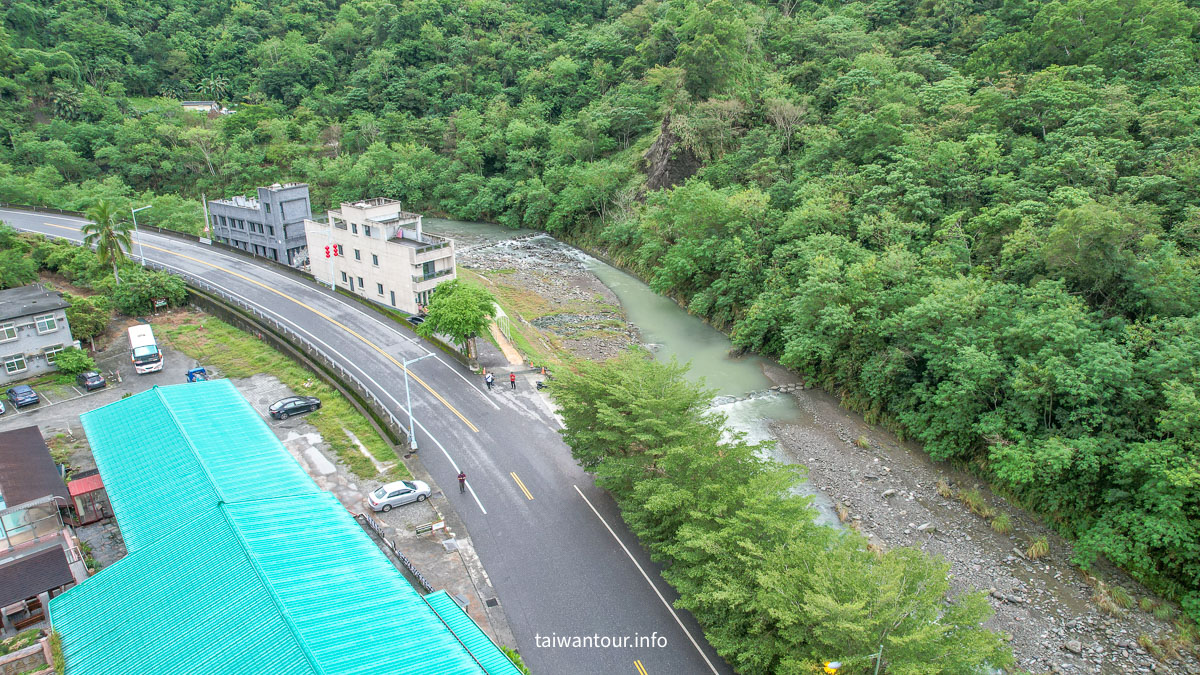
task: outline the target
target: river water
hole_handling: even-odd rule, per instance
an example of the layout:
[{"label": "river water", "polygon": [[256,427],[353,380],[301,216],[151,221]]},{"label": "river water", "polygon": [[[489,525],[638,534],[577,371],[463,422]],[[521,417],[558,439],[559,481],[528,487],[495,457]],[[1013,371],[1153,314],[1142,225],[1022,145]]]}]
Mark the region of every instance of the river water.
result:
[{"label": "river water", "polygon": [[[629,322],[636,326],[643,342],[651,349],[655,359],[666,362],[672,359],[689,364],[688,377],[715,391],[712,409],[726,416],[729,429],[743,433],[748,442],[774,441],[770,423],[814,424],[812,418],[798,408],[792,396],[770,391],[771,382],[764,372],[768,360],[756,355],[732,356],[733,346],[729,338],[697,317],[689,314],[673,301],[655,293],[639,279],[543,233],[530,230],[515,230],[492,224],[425,218],[425,228],[432,233],[452,237],[459,251],[488,246],[504,247],[505,243],[521,238],[559,256],[565,254],[577,261],[616,295]],[[818,522],[840,526],[833,502],[805,481],[794,489],[798,493],[812,495],[819,514]],[[796,459],[788,455],[780,443],[766,446],[767,454],[781,463],[796,464]]]}]

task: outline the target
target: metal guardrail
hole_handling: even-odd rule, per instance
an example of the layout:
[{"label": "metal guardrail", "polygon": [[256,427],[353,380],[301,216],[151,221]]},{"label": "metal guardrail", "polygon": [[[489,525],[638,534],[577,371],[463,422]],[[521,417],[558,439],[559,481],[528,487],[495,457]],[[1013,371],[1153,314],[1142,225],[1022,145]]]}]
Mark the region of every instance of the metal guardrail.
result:
[{"label": "metal guardrail", "polygon": [[356,513],[355,517],[371,528],[375,532],[388,548],[414,577],[427,592],[432,593],[434,589],[423,575],[403,553],[398,548],[395,543],[389,540],[386,536],[381,525],[376,520],[366,513]]}]

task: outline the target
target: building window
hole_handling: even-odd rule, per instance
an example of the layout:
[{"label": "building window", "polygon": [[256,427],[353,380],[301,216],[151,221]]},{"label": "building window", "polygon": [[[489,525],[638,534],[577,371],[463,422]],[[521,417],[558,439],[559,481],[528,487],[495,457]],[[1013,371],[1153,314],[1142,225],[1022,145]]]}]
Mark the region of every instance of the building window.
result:
[{"label": "building window", "polygon": [[371,237],[371,227],[368,225],[364,225],[364,236],[369,237]]},{"label": "building window", "polygon": [[357,277],[358,282],[358,286],[360,290],[365,287],[365,285],[362,277]]},{"label": "building window", "polygon": [[357,261],[361,261],[361,253],[359,249],[354,249],[355,258]]},{"label": "building window", "polygon": [[17,339],[17,330],[14,322],[7,322],[9,323],[0,324],[0,342],[5,342]]},{"label": "building window", "polygon": [[271,205],[268,203],[264,203],[266,213],[271,213]]},{"label": "building window", "polygon": [[35,317],[36,328],[38,334],[42,334],[57,331],[57,324],[54,316],[50,314]]},{"label": "building window", "polygon": [[273,226],[269,225],[267,227],[269,236],[273,236],[275,234]]},{"label": "building window", "polygon": [[346,272],[342,271],[344,272],[341,273],[342,279],[344,283],[348,281],[348,277]]},{"label": "building window", "polygon": [[384,292],[384,288],[382,284],[381,283],[377,283],[377,289],[378,295],[383,296]]},{"label": "building window", "polygon": [[226,217],[222,215],[218,216],[220,223],[221,227],[228,227],[226,219]]},{"label": "building window", "polygon": [[23,354],[15,354],[4,358],[4,366],[7,374],[13,374],[25,371],[27,367]]},{"label": "building window", "polygon": [[45,347],[43,353],[46,359],[47,365],[53,365],[57,354],[63,351],[64,347],[62,344]]},{"label": "building window", "polygon": [[396,306],[395,292],[391,290],[390,295],[391,306]]},{"label": "building window", "polygon": [[351,223],[352,233],[357,235],[358,231],[357,224]]},{"label": "building window", "polygon": [[378,267],[379,265],[378,257],[376,254],[372,254],[372,262],[373,266]]}]

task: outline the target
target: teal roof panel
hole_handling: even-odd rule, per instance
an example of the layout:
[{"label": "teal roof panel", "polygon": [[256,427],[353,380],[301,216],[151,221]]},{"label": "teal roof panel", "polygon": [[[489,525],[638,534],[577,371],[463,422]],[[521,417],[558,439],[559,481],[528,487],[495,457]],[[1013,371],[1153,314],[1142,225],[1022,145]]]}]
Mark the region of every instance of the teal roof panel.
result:
[{"label": "teal roof panel", "polygon": [[263,420],[227,379],[154,388],[81,415],[81,420],[129,550],[134,551],[194,517],[199,510],[212,510],[220,502],[321,491],[291,456]]},{"label": "teal roof panel", "polygon": [[488,675],[522,675],[516,666],[449,595],[443,590],[424,596],[424,599],[482,667]]},{"label": "teal roof panel", "polygon": [[83,415],[83,422],[130,553],[123,559],[50,602],[51,621],[61,634],[68,675],[104,675],[135,672],[180,675],[260,673],[342,675],[482,675],[481,665],[333,495],[319,490],[250,405],[227,380],[158,387]]},{"label": "teal roof panel", "polygon": [[480,669],[417,592],[332,494],[324,493],[227,505],[229,516],[263,575],[314,657],[326,673],[378,675],[382,663],[392,675],[481,673]]},{"label": "teal roof panel", "polygon": [[67,675],[125,675],[132,673],[187,675],[255,675],[263,673],[305,675],[317,673],[275,607],[262,582],[256,576],[250,560],[225,518],[197,517],[193,523],[129,555],[50,602],[51,625],[60,633]]}]

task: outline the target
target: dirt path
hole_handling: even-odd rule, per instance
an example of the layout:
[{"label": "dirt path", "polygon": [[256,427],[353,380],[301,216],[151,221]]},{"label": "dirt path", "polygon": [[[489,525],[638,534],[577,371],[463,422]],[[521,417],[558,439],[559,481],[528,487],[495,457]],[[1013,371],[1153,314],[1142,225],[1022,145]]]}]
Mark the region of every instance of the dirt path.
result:
[{"label": "dirt path", "polygon": [[[1033,672],[1094,673],[1162,672],[1200,673],[1194,654],[1159,662],[1140,644],[1172,636],[1172,624],[1136,607],[1106,614],[1093,602],[1095,580],[1070,563],[1071,545],[1032,517],[992,494],[979,480],[945,463],[935,463],[916,446],[900,442],[892,433],[866,425],[860,417],[841,408],[833,397],[820,391],[797,388],[790,391],[808,418],[797,424],[775,424],[771,427],[788,456],[809,468],[810,481],[842,507],[845,519],[881,548],[913,546],[946,559],[950,565],[954,590],[986,590],[997,615],[987,625],[1008,635],[1019,666]],[[993,530],[988,521],[974,513],[956,496],[963,490],[978,490],[986,505],[1010,518],[1012,531],[1004,535]],[[1124,587],[1135,600],[1153,601],[1151,595],[1119,570],[1095,570],[1110,586]],[[1046,555],[1033,561],[1024,553],[1032,540],[1045,536],[1050,548]],[[783,382],[795,382],[795,377],[782,370],[769,374]]]}]

